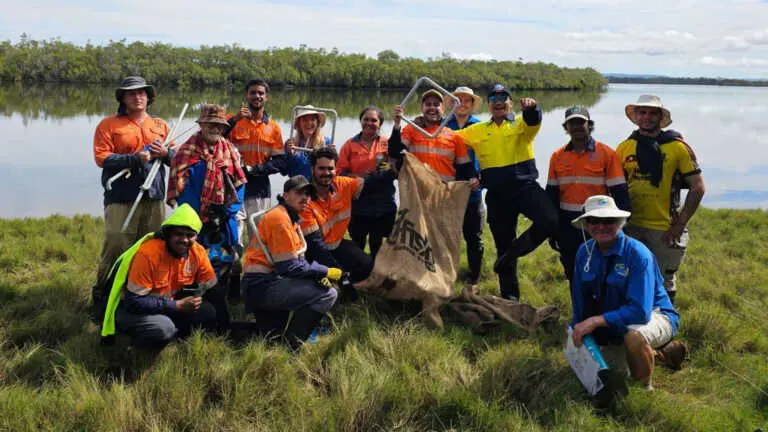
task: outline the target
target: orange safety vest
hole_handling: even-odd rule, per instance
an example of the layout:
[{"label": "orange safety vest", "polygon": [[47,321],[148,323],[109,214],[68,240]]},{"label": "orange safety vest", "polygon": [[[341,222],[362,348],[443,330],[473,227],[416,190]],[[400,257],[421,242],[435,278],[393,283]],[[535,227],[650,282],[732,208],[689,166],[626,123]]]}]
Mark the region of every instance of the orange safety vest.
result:
[{"label": "orange safety vest", "polygon": [[331,189],[326,199],[311,199],[301,217],[301,227],[304,235],[320,230],[322,234],[324,243],[332,250],[338,247],[347,230],[351,216],[352,200],[360,196],[364,183],[363,179],[336,176],[333,181]]},{"label": "orange safety vest", "polygon": [[[456,172],[455,165],[458,165],[471,162],[464,139],[459,135],[448,128],[444,128],[436,138],[429,138],[408,124],[401,132],[401,139],[406,148],[422,162],[432,167],[445,182],[455,180]],[[430,133],[434,133],[439,126],[433,125],[424,129]]]}]

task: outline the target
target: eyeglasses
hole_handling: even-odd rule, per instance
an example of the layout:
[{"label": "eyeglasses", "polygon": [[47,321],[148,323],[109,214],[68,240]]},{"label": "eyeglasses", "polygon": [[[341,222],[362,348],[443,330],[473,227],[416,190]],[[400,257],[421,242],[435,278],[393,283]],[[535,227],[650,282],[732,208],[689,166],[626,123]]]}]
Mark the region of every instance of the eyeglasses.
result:
[{"label": "eyeglasses", "polygon": [[489,102],[493,103],[500,102],[505,102],[509,99],[509,95],[505,93],[496,93],[498,94],[493,94],[488,97]]},{"label": "eyeglasses", "polygon": [[622,219],[620,218],[611,218],[591,217],[587,217],[585,220],[588,225],[597,225],[601,224],[606,225],[614,225],[620,223]]}]

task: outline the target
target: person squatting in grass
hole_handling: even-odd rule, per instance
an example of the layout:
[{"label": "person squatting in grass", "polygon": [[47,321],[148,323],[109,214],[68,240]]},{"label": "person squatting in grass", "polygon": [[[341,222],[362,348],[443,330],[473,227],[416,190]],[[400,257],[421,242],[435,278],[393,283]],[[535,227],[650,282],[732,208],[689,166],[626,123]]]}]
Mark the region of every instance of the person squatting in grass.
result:
[{"label": "person squatting in grass", "polygon": [[286,167],[281,173],[290,177],[297,175],[303,175],[310,181],[312,172],[309,156],[311,152],[299,150],[298,148],[316,150],[327,147],[333,148],[334,145],[329,137],[324,137],[322,130],[326,122],[326,115],[322,112],[315,110],[312,105],[308,105],[296,112],[296,117],[294,121],[294,126],[296,130],[296,137],[288,137],[285,143],[286,163]]},{"label": "person squatting in grass", "polygon": [[614,150],[602,143],[597,141],[591,136],[594,124],[587,109],[580,105],[566,109],[563,127],[571,139],[567,144],[554,152],[550,159],[546,191],[554,205],[559,209],[559,232],[550,239],[550,244],[559,254],[569,284],[572,279],[576,253],[583,240],[581,232],[572,226],[571,221],[583,214],[583,203],[590,197],[596,195],[611,195],[621,210],[631,211],[630,203],[623,171]]},{"label": "person squatting in grass", "polygon": [[245,86],[245,101],[238,112],[228,118],[228,125],[223,134],[232,142],[239,151],[248,183],[246,187],[243,205],[238,214],[238,226],[240,243],[243,248],[247,245],[248,237],[245,233],[246,217],[251,214],[268,209],[272,206],[270,176],[286,170],[285,153],[281,128],[265,109],[270,97],[270,88],[267,82],[261,79],[252,79]]},{"label": "person squatting in grass", "polygon": [[671,341],[679,328],[679,316],[668,297],[657,263],[649,249],[639,241],[624,234],[622,227],[631,213],[618,209],[613,198],[603,195],[597,195],[587,199],[584,205],[585,213],[572,221],[573,226],[582,230],[587,230],[592,238],[581,245],[577,253],[571,292],[573,309],[572,336],[575,346],[580,346],[585,335],[593,335],[606,361],[612,369],[625,373],[629,371],[632,377],[651,390],[655,356],[674,369],[679,369],[688,349],[680,341]]},{"label": "person squatting in grass", "polygon": [[[93,144],[95,162],[102,170],[101,181],[104,188],[104,236],[96,280],[92,293],[94,305],[105,303],[109,288],[105,286],[106,277],[118,256],[145,234],[157,230],[165,217],[165,170],[161,167],[148,192],[148,196],[139,203],[135,214],[125,232],[121,232],[122,226],[154,160],[159,158],[168,165],[172,156],[162,145],[169,132],[168,124],[161,119],[152,117],[147,111],[156,98],[155,90],[141,76],[126,77],[114,94],[118,104],[117,114],[103,119],[96,128]],[[129,169],[131,173],[113,182],[110,190],[106,190],[107,180],[124,169]]]},{"label": "person squatting in grass", "polygon": [[[361,132],[351,138],[341,147],[337,169],[340,176],[359,177],[365,179],[377,176],[389,176],[388,137],[379,134],[383,120],[383,112],[375,106],[367,106],[360,112]],[[386,186],[379,190],[365,188],[358,199],[353,201],[351,218],[348,229],[350,237],[360,249],[364,249],[367,239],[373,258],[381,246],[384,238],[390,234],[394,223],[396,211],[394,180]]]},{"label": "person squatting in grass", "polygon": [[[541,126],[542,112],[533,98],[521,98],[522,119],[516,118],[512,112],[511,92],[502,85],[498,84],[488,91],[488,102],[492,118],[488,121],[481,122],[456,132],[476,153],[481,171],[480,176],[483,186],[487,188],[486,199],[488,222],[496,246],[498,258],[494,266],[499,278],[501,297],[516,300],[521,296],[517,271],[517,259],[533,251],[545,240],[556,233],[558,228],[557,211],[543,189],[536,180],[538,176],[533,151],[533,142]],[[518,215],[522,213],[533,222],[532,226],[517,238]]]},{"label": "person squatting in grass", "polygon": [[[485,210],[482,200],[482,188],[477,188],[471,192],[463,220],[462,231],[466,246],[466,252],[469,271],[467,278],[467,282],[472,285],[477,284],[479,280],[484,253],[484,246],[482,237],[485,215]],[[453,130],[461,130],[481,121],[472,114],[478,110],[483,100],[469,87],[458,87],[451,93],[460,100],[460,104],[456,108],[455,112],[449,119],[445,126]],[[474,152],[471,148],[467,150],[469,158],[476,172],[480,172],[480,167]],[[447,103],[449,110],[453,102],[450,99]]]},{"label": "person squatting in grass", "polygon": [[[261,242],[254,236],[247,247],[243,279],[246,292],[246,311],[256,315],[257,322],[267,316],[266,312],[274,311],[281,312],[293,311],[284,333],[290,348],[297,349],[304,342],[323,317],[336,302],[337,294],[330,281],[338,282],[342,276],[342,270],[306,260],[302,251],[304,242],[299,224],[300,216],[308,206],[310,195],[315,194],[315,187],[303,175],[296,175],[284,183],[283,195],[278,197],[278,206],[270,210],[259,219],[257,229]],[[262,328],[267,334],[282,334],[284,329],[283,320],[277,319],[272,328]]]},{"label": "person squatting in grass", "polygon": [[109,275],[111,289],[102,327],[103,343],[112,343],[116,332],[128,334],[136,346],[148,348],[161,348],[176,338],[188,335],[194,326],[208,330],[215,330],[219,327],[216,312],[219,308],[206,296],[206,292],[217,284],[217,279],[205,249],[195,240],[203,224],[198,215],[188,204],[183,204],[162,224],[159,232],[147,234],[119,257]]},{"label": "person squatting in grass", "polygon": [[[676,295],[676,274],[685,255],[689,239],[687,225],[697,209],[705,193],[704,180],[694,152],[677,131],[664,129],[672,122],[670,111],[663,106],[659,97],[652,95],[641,95],[636,103],[625,106],[626,117],[639,127],[627,139],[619,144],[616,151],[627,180],[633,215],[624,232],[642,242],[653,252],[661,268],[665,288],[673,302]],[[685,188],[690,189],[680,210],[680,191]]]},{"label": "person squatting in grass", "polygon": [[[171,164],[168,189],[167,204],[172,207],[186,203],[199,213],[204,224],[196,240],[209,250],[209,257],[214,265],[218,279],[222,281],[209,295],[221,295],[222,299],[214,303],[225,308],[216,311],[220,319],[222,329],[229,328],[229,313],[225,306],[226,286],[235,287],[238,293],[240,289],[239,271],[233,273],[237,275],[230,279],[233,267],[238,267],[241,255],[238,236],[237,215],[242,206],[243,193],[246,183],[246,177],[242,169],[239,153],[232,143],[222,136],[223,132],[228,125],[224,108],[215,104],[204,104],[201,109],[200,117],[197,121],[201,130],[192,136],[178,148]],[[231,260],[222,259],[225,252]]]}]

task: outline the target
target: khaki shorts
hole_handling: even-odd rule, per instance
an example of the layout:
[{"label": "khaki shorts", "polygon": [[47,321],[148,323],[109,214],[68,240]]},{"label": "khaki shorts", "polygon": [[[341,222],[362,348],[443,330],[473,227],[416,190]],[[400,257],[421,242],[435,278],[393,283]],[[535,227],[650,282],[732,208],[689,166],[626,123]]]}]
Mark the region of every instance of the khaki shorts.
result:
[{"label": "khaki shorts", "polygon": [[[654,309],[651,314],[651,318],[649,322],[643,325],[632,325],[628,326],[630,330],[634,330],[640,333],[648,344],[655,349],[660,347],[671,341],[674,335],[672,325],[668,317],[660,312],[658,309]],[[629,374],[629,369],[626,358],[627,352],[624,344],[620,345],[613,345],[599,346],[604,359],[611,369]]]},{"label": "khaki shorts", "polygon": [[667,244],[663,240],[664,231],[645,228],[635,225],[627,224],[624,228],[624,233],[640,241],[653,253],[660,268],[665,289],[669,292],[676,292],[676,274],[685,256],[689,239],[689,234],[687,230],[684,231],[680,239],[672,245]]}]

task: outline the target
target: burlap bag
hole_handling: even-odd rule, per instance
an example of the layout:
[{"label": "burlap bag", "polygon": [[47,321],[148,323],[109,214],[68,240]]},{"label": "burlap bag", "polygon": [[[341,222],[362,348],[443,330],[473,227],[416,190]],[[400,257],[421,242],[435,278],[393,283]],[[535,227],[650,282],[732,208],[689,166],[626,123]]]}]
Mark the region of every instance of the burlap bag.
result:
[{"label": "burlap bag", "polygon": [[410,153],[406,153],[401,171],[398,178],[400,205],[392,232],[377,254],[373,271],[367,279],[357,284],[357,288],[392,300],[420,300],[427,323],[442,327],[438,308],[441,303],[453,296],[453,289],[459,265],[461,233],[463,218],[471,189],[468,182],[443,182],[435,172]]}]

